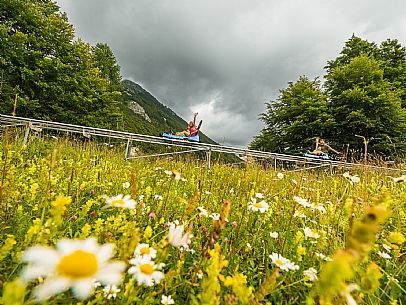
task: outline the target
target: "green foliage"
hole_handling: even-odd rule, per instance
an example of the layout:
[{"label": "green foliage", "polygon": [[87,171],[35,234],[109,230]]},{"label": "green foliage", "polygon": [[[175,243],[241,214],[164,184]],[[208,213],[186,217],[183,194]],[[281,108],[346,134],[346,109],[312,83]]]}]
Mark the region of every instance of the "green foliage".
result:
[{"label": "green foliage", "polygon": [[121,91],[121,79],[120,68],[117,63],[114,55],[110,48],[107,44],[99,43],[94,47],[92,47],[92,52],[94,55],[97,67],[99,68],[101,74],[108,82],[111,87],[113,91]]},{"label": "green foliage", "polygon": [[303,152],[307,149],[311,149],[315,138],[318,136],[324,136],[329,129],[334,125],[334,120],[327,110],[327,102],[326,97],[322,91],[318,80],[311,81],[302,76],[296,83],[289,83],[288,89],[283,89],[277,100],[267,104],[267,112],[261,115],[261,119],[265,122],[266,126],[261,135],[255,138],[251,144],[251,148],[256,149],[294,153]]},{"label": "green foliage", "polygon": [[393,144],[403,146],[405,140],[404,136],[406,131],[406,118],[404,109],[402,109],[400,96],[398,91],[394,90],[389,82],[383,78],[384,72],[380,67],[379,62],[373,58],[365,55],[361,55],[351,60],[349,64],[342,67],[335,68],[331,73],[326,76],[327,81],[326,84],[330,98],[329,105],[330,111],[336,122],[333,131],[334,136],[337,141],[341,143],[348,143],[353,148],[357,150],[362,150],[364,144],[354,135],[361,135],[370,140],[370,150],[383,155],[390,155],[395,153]]},{"label": "green foliage", "polygon": [[397,40],[391,40],[389,39],[383,42],[382,42],[379,49],[379,53],[377,57],[382,63],[381,66],[384,71],[384,79],[390,82],[393,89],[398,91],[400,95],[402,102],[402,107],[406,109],[406,48],[401,46]]},{"label": "green foliage", "polygon": [[[164,280],[152,287],[140,286],[127,272],[123,273],[117,296],[108,300],[102,287],[97,287],[88,299],[78,301],[70,291],[56,292],[48,304],[159,304],[162,296],[171,295],[176,304],[245,304],[305,304],[313,289],[318,293],[328,292],[333,299],[330,304],[345,304],[344,296],[348,297],[348,284],[360,285],[360,291],[352,291],[352,297],[364,304],[388,304],[403,301],[405,279],[403,255],[406,183],[396,183],[384,172],[358,172],[360,183],[344,178],[339,169],[335,174],[327,171],[285,172],[282,176],[255,163],[241,168],[214,163],[209,170],[204,163],[182,157],[126,161],[122,159],[123,147],[112,147],[90,142],[72,141],[61,136],[56,139],[44,133],[39,137],[31,136],[27,146],[20,145],[25,133],[10,129],[3,133],[0,148],[0,160],[3,171],[0,198],[0,256],[1,304],[33,304],[32,292],[49,280],[49,272],[25,285],[18,280],[26,266],[21,260],[23,253],[33,245],[46,245],[53,249],[56,243],[64,238],[81,239],[92,236],[101,244],[114,243],[114,259],[125,262],[128,269],[136,247],[141,243],[146,243],[157,251],[155,262],[163,265]],[[182,250],[168,244],[168,222],[181,222],[190,234],[190,251]],[[119,194],[130,196],[136,201],[135,210],[115,207],[107,207],[104,195],[115,196]],[[298,265],[300,269],[284,270],[269,257],[274,251]],[[265,201],[270,206],[262,213],[248,208],[254,196],[257,204]],[[318,272],[320,286],[305,276],[304,271],[312,267]],[[373,196],[385,192],[392,195],[374,205]],[[318,234],[318,239],[303,235],[305,227]],[[326,260],[341,249],[348,255],[334,256],[335,260],[329,264]],[[175,179],[173,170],[178,170],[181,179]],[[213,220],[214,212],[220,212],[219,220]],[[388,210],[394,211],[385,224]],[[391,258],[381,257],[384,250]],[[270,232],[278,233],[277,237],[271,236]]]},{"label": "green foliage", "polygon": [[101,127],[113,127],[117,121],[119,93],[111,88],[109,82],[103,76],[97,66],[89,45],[79,40],[74,40],[73,27],[68,23],[66,15],[60,13],[59,8],[53,1],[23,0],[5,0],[0,3],[1,18],[0,31],[0,39],[2,47],[0,51],[1,65],[0,75],[2,83],[0,108],[2,113],[9,114],[13,113],[15,95],[18,95],[15,114],[19,116],[30,117]]},{"label": "green foliage", "polygon": [[345,66],[349,64],[353,58],[360,56],[362,54],[366,54],[373,57],[378,54],[377,46],[374,42],[369,42],[353,35],[345,44],[344,49],[339,53],[342,54],[335,59],[328,61],[326,67],[327,74],[331,73],[334,69]]},{"label": "green foliage", "polygon": [[[368,143],[368,153],[389,157],[406,155],[406,115],[405,111],[406,99],[406,49],[396,40],[387,39],[379,46],[374,43],[352,36],[347,42],[337,58],[328,62],[326,68],[325,82],[322,89],[318,83],[307,81],[306,77],[302,77],[295,83],[289,83],[288,88],[281,90],[281,94],[278,99],[267,104],[267,111],[261,115],[261,119],[265,122],[266,126],[250,145],[254,148],[277,152],[302,152],[305,148],[309,148],[309,144],[314,137],[319,136],[330,139],[334,146],[348,145],[353,156],[360,157],[365,148],[364,143],[355,135],[364,137]],[[314,88],[312,95],[306,88]]]}]

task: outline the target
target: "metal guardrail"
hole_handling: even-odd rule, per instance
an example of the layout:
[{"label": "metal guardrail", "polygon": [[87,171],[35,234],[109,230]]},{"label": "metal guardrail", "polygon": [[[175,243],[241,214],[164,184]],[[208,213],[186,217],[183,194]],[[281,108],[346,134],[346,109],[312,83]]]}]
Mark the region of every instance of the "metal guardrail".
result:
[{"label": "metal guardrail", "polygon": [[[14,116],[0,115],[0,122],[2,127],[19,126],[26,126],[30,129],[38,131],[43,129],[47,129],[65,132],[81,134],[86,137],[95,136],[112,138],[125,140],[129,143],[133,141],[169,146],[188,148],[192,151],[198,151],[215,152],[233,154],[241,157],[249,157],[271,159],[275,161],[282,161],[313,165],[329,165],[337,167],[341,167],[346,169],[357,168],[366,168],[374,170],[386,170],[391,171],[406,172],[405,170],[353,163],[348,163],[340,161],[317,159],[301,156],[296,156],[253,150],[246,148],[241,148],[228,146],[194,142],[188,142],[183,140],[171,139],[160,137],[112,130],[62,123]],[[128,144],[127,145],[126,154],[128,153]]]}]

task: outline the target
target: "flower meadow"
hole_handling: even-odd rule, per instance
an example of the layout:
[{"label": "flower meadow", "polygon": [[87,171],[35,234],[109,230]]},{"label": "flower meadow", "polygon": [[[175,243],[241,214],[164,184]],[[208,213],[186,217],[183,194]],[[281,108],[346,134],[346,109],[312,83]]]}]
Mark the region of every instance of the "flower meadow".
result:
[{"label": "flower meadow", "polygon": [[32,140],[26,145],[21,145],[21,135],[4,132],[1,143],[0,234],[0,304],[306,304],[406,304],[405,218],[406,184],[401,172],[375,172],[334,169],[290,172],[280,168],[275,171],[253,162],[241,167],[215,162],[209,169],[205,163],[191,157],[152,159],[122,160],[123,148],[46,136]]}]

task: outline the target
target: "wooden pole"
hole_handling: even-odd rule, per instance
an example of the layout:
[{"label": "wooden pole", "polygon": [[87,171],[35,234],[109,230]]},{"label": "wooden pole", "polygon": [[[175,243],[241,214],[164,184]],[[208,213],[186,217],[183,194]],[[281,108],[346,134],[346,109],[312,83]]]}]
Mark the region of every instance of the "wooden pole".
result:
[{"label": "wooden pole", "polygon": [[15,97],[14,101],[13,110],[12,116],[15,116],[16,114],[16,108],[17,104],[18,94],[16,94]]}]

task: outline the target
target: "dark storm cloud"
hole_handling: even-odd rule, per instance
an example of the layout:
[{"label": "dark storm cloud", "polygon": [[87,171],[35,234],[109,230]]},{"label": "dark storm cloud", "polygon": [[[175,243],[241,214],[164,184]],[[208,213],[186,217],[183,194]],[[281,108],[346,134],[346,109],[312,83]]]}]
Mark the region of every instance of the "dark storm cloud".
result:
[{"label": "dark storm cloud", "polygon": [[386,1],[372,0],[355,1],[295,0],[252,0],[248,1],[224,0],[164,0],[160,1],[142,0],[58,0],[62,10],[67,12],[70,21],[75,27],[77,36],[90,43],[105,42],[110,45],[121,67],[123,76],[141,84],[161,101],[187,120],[198,110],[204,122],[204,132],[218,141],[235,145],[246,145],[263,126],[258,117],[265,109],[265,103],[277,97],[280,89],[285,88],[289,81],[296,81],[301,74],[312,78],[323,75],[323,67],[327,61],[337,57],[345,42],[354,34],[362,38],[379,43],[388,38],[397,38],[404,46],[406,31],[406,25],[403,13],[406,6],[401,0]]}]

